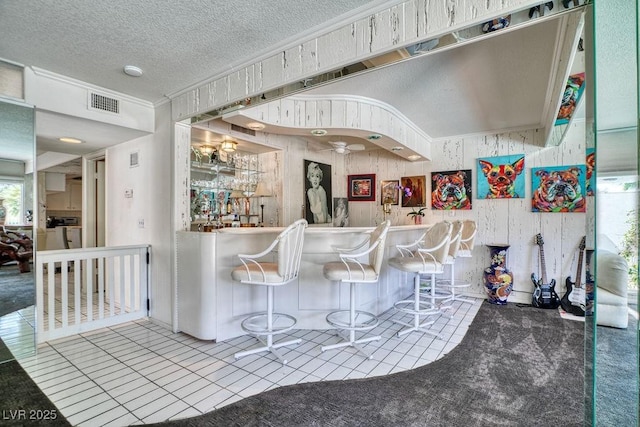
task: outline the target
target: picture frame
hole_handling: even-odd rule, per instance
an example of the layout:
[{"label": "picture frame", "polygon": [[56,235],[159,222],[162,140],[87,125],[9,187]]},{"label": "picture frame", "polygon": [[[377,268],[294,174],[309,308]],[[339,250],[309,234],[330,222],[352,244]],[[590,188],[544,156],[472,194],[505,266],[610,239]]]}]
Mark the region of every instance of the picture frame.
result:
[{"label": "picture frame", "polygon": [[544,167],[532,168],[531,172],[532,194],[532,212],[553,213],[568,213],[575,212],[582,213],[586,212],[586,165],[577,165],[551,166]]},{"label": "picture frame", "polygon": [[432,210],[472,210],[472,194],[471,169],[465,170],[457,170],[432,172],[431,177],[432,181],[431,202],[431,206]]},{"label": "picture frame", "polygon": [[348,199],[345,197],[333,197],[333,227],[349,227],[349,216]]},{"label": "picture frame", "polygon": [[310,225],[317,224],[332,224],[332,208],[331,203],[332,199],[331,166],[310,160],[303,160],[305,182],[303,199],[304,201],[305,218]]},{"label": "picture frame", "polygon": [[388,202],[391,205],[399,205],[399,196],[400,180],[385,180],[381,182],[381,196],[380,201],[383,206],[388,198],[392,201]]},{"label": "picture frame", "polygon": [[376,200],[375,193],[376,185],[375,178],[375,174],[361,174],[357,175],[348,175],[348,188],[347,192],[349,201],[366,201],[368,202]]},{"label": "picture frame", "polygon": [[525,154],[511,155],[477,158],[477,191],[476,195],[477,199],[500,199],[525,198]]},{"label": "picture frame", "polygon": [[426,207],[426,178],[423,174],[422,176],[417,176],[401,177],[400,183],[402,192],[401,205],[403,207]]},{"label": "picture frame", "polygon": [[559,125],[566,124],[570,122],[577,107],[585,88],[585,72],[569,75],[566,86],[556,120],[555,125]]}]

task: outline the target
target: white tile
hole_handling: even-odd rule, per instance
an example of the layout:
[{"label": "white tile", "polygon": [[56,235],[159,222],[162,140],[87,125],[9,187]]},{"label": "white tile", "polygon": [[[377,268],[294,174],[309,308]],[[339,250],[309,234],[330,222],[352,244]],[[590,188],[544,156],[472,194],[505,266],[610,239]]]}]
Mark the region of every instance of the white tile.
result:
[{"label": "white tile", "polygon": [[[95,397],[90,399],[90,405],[84,410],[67,417],[67,420],[73,425],[79,425],[85,422],[92,425],[97,425],[97,421],[95,418],[107,413],[121,406],[114,400],[108,398],[98,402]],[[71,408],[67,408],[65,411],[71,410]]]},{"label": "white tile", "polygon": [[201,412],[205,413],[210,411],[218,407],[223,402],[228,400],[236,394],[226,389],[220,389],[219,391],[211,395],[197,403],[192,406]]},{"label": "white tile", "polygon": [[187,407],[185,410],[168,419],[169,421],[173,420],[177,420],[194,417],[201,415],[202,415],[202,412],[201,412],[196,409],[192,407]]},{"label": "white tile", "polygon": [[[215,391],[209,392],[208,393],[207,388],[213,388],[216,392],[220,387],[203,378],[199,378],[194,381],[183,387],[179,388],[171,392],[176,396],[187,401],[191,404],[195,403],[201,400],[210,394],[211,394]],[[191,396],[195,396],[195,400],[191,400]]]},{"label": "white tile", "polygon": [[[178,415],[178,414],[183,413],[190,408],[186,403],[178,400],[170,403],[149,415],[142,420],[145,424],[163,422],[172,419]],[[196,413],[198,411],[193,411]]]},{"label": "white tile", "polygon": [[171,394],[166,394],[162,396],[154,399],[143,406],[138,408],[133,411],[134,415],[143,420],[151,418],[154,414],[159,413],[174,405],[178,405],[175,409],[171,410],[160,418],[155,418],[153,422],[162,421],[169,417],[174,415],[189,406]]},{"label": "white tile", "polygon": [[[136,414],[135,410],[136,411],[144,407],[152,402],[156,401],[168,395],[166,391],[154,385],[153,388],[145,387],[149,390],[140,393],[136,397],[131,400],[124,402],[120,400],[123,397],[121,396],[118,400],[122,402],[123,407],[124,406],[135,414]],[[174,396],[172,398],[177,400]]]}]

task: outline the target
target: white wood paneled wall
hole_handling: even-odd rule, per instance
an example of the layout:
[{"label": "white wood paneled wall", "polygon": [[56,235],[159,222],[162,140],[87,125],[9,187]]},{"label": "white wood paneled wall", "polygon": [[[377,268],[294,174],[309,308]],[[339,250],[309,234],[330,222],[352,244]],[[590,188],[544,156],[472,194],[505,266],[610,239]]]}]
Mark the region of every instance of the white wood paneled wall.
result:
[{"label": "white wood paneled wall", "polygon": [[236,71],[222,76],[213,76],[209,81],[178,95],[172,99],[172,116],[174,120],[182,120],[227,104],[260,94],[315,75],[340,69],[346,65],[422,41],[472,25],[488,21],[502,14],[508,14],[541,3],[534,0],[408,0],[404,1],[390,1],[388,6],[336,28],[328,28],[326,32],[266,56],[258,61],[239,66]]}]

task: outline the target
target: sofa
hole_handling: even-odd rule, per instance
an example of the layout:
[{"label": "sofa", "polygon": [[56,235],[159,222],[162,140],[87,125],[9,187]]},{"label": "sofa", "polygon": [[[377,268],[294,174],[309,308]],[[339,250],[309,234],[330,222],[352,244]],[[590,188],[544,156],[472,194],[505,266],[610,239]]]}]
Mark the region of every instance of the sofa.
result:
[{"label": "sofa", "polygon": [[599,248],[596,253],[596,315],[597,325],[606,326],[617,328],[627,328],[628,324],[628,302],[627,298],[628,280],[628,265],[625,259],[615,252],[603,248]]}]

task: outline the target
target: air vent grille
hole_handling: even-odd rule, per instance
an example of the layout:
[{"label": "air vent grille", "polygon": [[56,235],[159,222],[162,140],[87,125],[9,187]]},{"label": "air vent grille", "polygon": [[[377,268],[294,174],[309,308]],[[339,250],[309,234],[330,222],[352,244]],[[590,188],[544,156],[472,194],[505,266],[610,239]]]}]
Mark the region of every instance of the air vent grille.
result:
[{"label": "air vent grille", "polygon": [[231,124],[231,130],[254,136],[256,135],[256,132],[254,130],[246,128],[233,124]]},{"label": "air vent grille", "polygon": [[119,100],[94,93],[91,93],[90,104],[92,109],[114,113],[119,115]]}]

